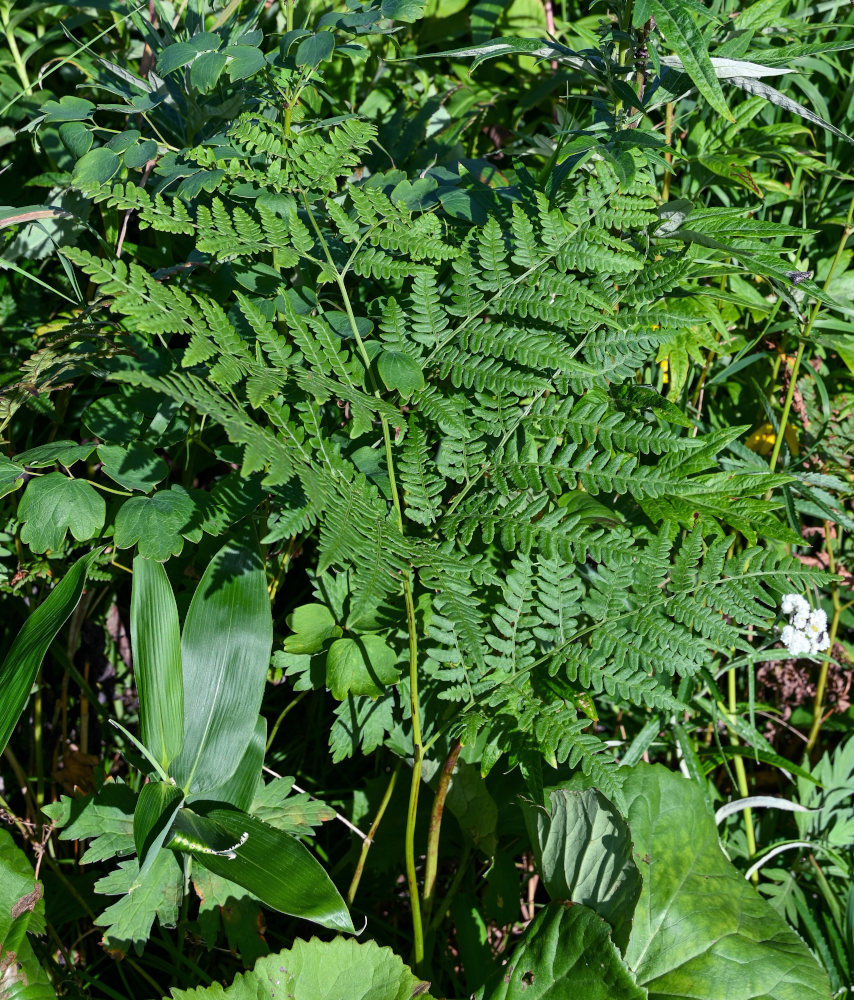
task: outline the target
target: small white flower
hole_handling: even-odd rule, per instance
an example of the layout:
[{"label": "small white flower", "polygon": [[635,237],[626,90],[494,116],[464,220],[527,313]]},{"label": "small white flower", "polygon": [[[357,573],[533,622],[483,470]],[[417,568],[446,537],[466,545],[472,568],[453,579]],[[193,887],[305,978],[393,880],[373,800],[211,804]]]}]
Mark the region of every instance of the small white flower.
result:
[{"label": "small white flower", "polygon": [[828,649],[830,645],[830,638],[828,632],[824,632],[811,640],[811,651],[814,653],[822,652]]},{"label": "small white flower", "polygon": [[826,613],[820,608],[811,612],[808,623],[807,632],[814,635],[821,635],[827,631],[828,622]]},{"label": "small white flower", "polygon": [[792,625],[797,629],[804,631],[808,628],[810,617],[808,608],[806,611],[799,611],[792,616],[790,620]]},{"label": "small white flower", "polygon": [[789,625],[783,628],[781,632],[781,640],[791,655],[797,658],[811,651],[811,644],[809,639],[804,632]]},{"label": "small white flower", "polygon": [[781,602],[781,610],[783,614],[790,615],[794,613],[800,613],[805,614],[809,612],[809,603],[801,594],[791,593],[783,596]]}]

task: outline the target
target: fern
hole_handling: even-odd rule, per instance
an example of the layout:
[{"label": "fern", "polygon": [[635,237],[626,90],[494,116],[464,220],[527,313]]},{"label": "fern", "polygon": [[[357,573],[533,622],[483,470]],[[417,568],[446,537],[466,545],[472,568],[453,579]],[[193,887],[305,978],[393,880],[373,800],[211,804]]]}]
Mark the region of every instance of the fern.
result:
[{"label": "fern", "polygon": [[[535,757],[578,765],[605,789],[614,785],[612,762],[581,706],[584,695],[671,711],[716,655],[751,648],[745,629],[767,634],[779,594],[818,577],[759,540],[794,541],[771,495],[790,479],[756,472],[730,451],[738,431],[709,432],[642,382],[648,361],[696,326],[703,310],[686,304],[709,270],[692,243],[677,250],[656,209],[656,192],[638,172],[629,183],[597,159],[551,201],[523,182],[478,229],[396,200],[397,176],[353,177],[375,131],[360,119],[282,122],[244,112],[228,129],[229,159],[220,161],[209,146],[182,151],[183,161],[206,174],[193,199],[110,184],[86,187],[89,198],[136,211],[144,224],[190,237],[195,255],[213,275],[236,275],[243,288],[213,298],[193,271],[161,277],[71,249],[66,255],[90,277],[119,325],[170,342],[171,368],[158,374],[127,367],[111,377],[139,384],[203,415],[242,450],[242,473],[258,473],[270,497],[267,543],[313,532],[321,571],[347,572],[350,625],[367,630],[381,601],[407,621],[406,588],[419,608],[414,645],[423,697],[440,706],[456,734],[483,742],[485,770],[503,754],[520,766]],[[389,691],[375,704],[351,694],[336,714],[332,742],[335,759],[390,737],[396,703]],[[739,254],[771,255],[764,242],[789,231],[699,212],[696,233],[733,242]],[[388,635],[405,660],[410,638],[395,630]],[[254,189],[272,197],[237,197]],[[732,546],[738,533],[749,547]]]}]

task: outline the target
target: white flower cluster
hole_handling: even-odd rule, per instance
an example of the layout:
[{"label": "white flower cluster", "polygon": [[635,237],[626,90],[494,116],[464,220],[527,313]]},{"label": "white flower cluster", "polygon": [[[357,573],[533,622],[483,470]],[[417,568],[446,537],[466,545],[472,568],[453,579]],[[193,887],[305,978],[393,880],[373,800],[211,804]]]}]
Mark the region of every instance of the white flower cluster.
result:
[{"label": "white flower cluster", "polygon": [[821,609],[811,610],[808,602],[801,594],[785,594],[781,602],[781,612],[789,617],[789,623],[781,630],[781,640],[793,657],[812,655],[828,649],[830,642],[828,632],[827,614]]}]

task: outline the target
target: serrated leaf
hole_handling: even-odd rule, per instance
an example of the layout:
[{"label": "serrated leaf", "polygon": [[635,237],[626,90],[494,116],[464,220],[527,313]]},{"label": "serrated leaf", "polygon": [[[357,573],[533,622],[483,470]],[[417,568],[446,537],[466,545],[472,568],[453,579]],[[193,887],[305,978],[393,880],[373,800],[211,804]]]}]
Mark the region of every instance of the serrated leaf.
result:
[{"label": "serrated leaf", "polygon": [[186,990],[172,989],[172,1000],[254,1000],[262,996],[269,1000],[411,1000],[417,997],[431,1000],[428,984],[419,980],[390,948],[380,947],[373,941],[358,942],[352,939],[339,937],[330,941],[310,940],[297,940],[292,948],[260,959],[252,971],[237,975],[233,983],[224,990],[219,986]]},{"label": "serrated leaf", "polygon": [[114,539],[117,548],[127,548],[138,544],[138,555],[161,562],[166,561],[170,556],[179,554],[183,547],[183,535],[189,532],[197,508],[190,494],[181,486],[172,485],[169,490],[161,490],[148,497],[135,497],[125,501],[116,516]]},{"label": "serrated leaf", "polygon": [[18,517],[23,523],[20,535],[22,541],[37,553],[61,551],[68,530],[77,541],[85,541],[97,535],[103,527],[106,514],[106,505],[104,500],[89,483],[69,478],[61,473],[56,472],[30,480],[18,507]]},{"label": "serrated leaf", "polygon": [[43,811],[61,831],[59,840],[72,840],[93,839],[80,861],[87,864],[129,854],[134,852],[133,819],[137,796],[124,782],[107,780],[96,794],[83,797],[62,796],[59,801],[44,806]]},{"label": "serrated leaf", "polygon": [[321,801],[305,793],[290,795],[294,778],[282,777],[265,784],[259,785],[251,805],[250,813],[266,823],[284,832],[297,836],[304,835],[335,816],[335,810]]},{"label": "serrated leaf", "polygon": [[23,851],[17,846],[8,830],[0,828],[0,997],[19,1000],[55,1000],[56,995],[50,985],[50,981],[37,958],[27,937],[28,933],[40,934],[44,932],[44,903],[41,884],[36,882],[32,866]]},{"label": "serrated leaf", "polygon": [[122,895],[121,899],[104,910],[93,922],[104,929],[105,942],[110,951],[126,952],[131,945],[139,955],[149,939],[155,915],[163,927],[175,927],[182,890],[182,871],[174,854],[167,850],[160,850],[142,883],[132,889],[139,878],[139,866],[136,860],[121,862],[118,869],[95,884],[95,891],[109,895]]},{"label": "serrated leaf", "polygon": [[648,11],[654,16],[656,25],[666,42],[678,56],[686,73],[714,110],[731,122],[735,120],[727,105],[718,79],[708,53],[708,48],[703,33],[696,23],[689,8],[680,0],[647,0]]},{"label": "serrated leaf", "polygon": [[168,465],[147,446],[136,442],[126,447],[112,444],[102,445],[98,448],[98,456],[103,464],[103,472],[120,485],[130,489],[148,492],[168,475]]},{"label": "serrated leaf", "polygon": [[16,490],[23,484],[23,478],[25,474],[24,468],[16,462],[4,457],[0,457],[0,497],[3,497]]}]

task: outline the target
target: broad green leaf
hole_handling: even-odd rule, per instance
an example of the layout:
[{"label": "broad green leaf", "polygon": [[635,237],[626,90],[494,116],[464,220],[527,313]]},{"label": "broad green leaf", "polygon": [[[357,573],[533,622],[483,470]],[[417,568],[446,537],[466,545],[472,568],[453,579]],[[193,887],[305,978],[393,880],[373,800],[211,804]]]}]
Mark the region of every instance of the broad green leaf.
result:
[{"label": "broad green leaf", "polygon": [[27,937],[28,933],[40,934],[44,932],[44,903],[41,884],[36,882],[31,864],[22,850],[17,846],[8,830],[0,827],[0,997],[11,1000],[55,1000],[56,995],[50,985],[50,981],[37,958]]},{"label": "broad green leaf", "polygon": [[345,638],[337,639],[329,648],[326,659],[326,683],[333,696],[339,700],[345,699],[348,694],[378,696],[386,686],[395,682],[399,677],[396,653],[377,635],[364,635],[357,639]]},{"label": "broad green leaf", "polygon": [[266,67],[266,61],[260,49],[254,46],[237,44],[228,46],[223,51],[228,58],[227,71],[232,82],[249,78]]},{"label": "broad green leaf", "polygon": [[650,1000],[671,1000],[675,997],[701,997],[705,1000],[828,1000],[830,991],[826,976],[801,940],[722,854],[714,821],[698,785],[660,765],[639,765],[627,771],[623,788],[636,856],[642,859],[643,885],[625,958],[640,984],[648,988]]},{"label": "broad green leaf", "polygon": [[383,16],[390,19],[407,23],[413,23],[423,16],[426,5],[426,0],[382,0],[381,7]]},{"label": "broad green leaf", "polygon": [[58,101],[50,100],[45,102],[41,109],[45,116],[45,123],[68,122],[76,122],[89,118],[95,110],[95,105],[88,100],[72,95],[65,95]]},{"label": "broad green leaf", "polygon": [[326,31],[319,31],[300,42],[296,50],[295,61],[296,66],[307,66],[313,68],[330,57],[335,47],[334,36],[332,32]]},{"label": "broad green leaf", "polygon": [[136,143],[127,150],[124,155],[124,161],[126,166],[135,169],[143,167],[147,162],[155,157],[157,152],[157,143],[151,139],[147,139]]},{"label": "broad green leaf", "polygon": [[18,517],[23,523],[20,539],[37,553],[61,551],[68,530],[77,541],[85,541],[97,535],[103,527],[106,514],[106,502],[88,482],[69,478],[58,471],[30,480],[18,508]]},{"label": "broad green leaf", "polygon": [[307,919],[334,930],[355,933],[346,905],[325,870],[300,841],[245,813],[232,809],[213,808],[205,812],[205,817],[224,830],[234,846],[234,858],[199,852],[193,854],[195,862],[215,873],[245,887],[267,906],[285,913]]},{"label": "broad green leaf", "polygon": [[153,781],[143,786],[137,801],[133,822],[134,842],[139,862],[139,873],[131,891],[135,889],[145,880],[168,836],[183,799],[180,789],[169,783]]},{"label": "broad green leaf", "polygon": [[655,18],[656,25],[665,41],[679,57],[686,73],[714,110],[730,121],[735,120],[727,105],[717,76],[709,56],[706,41],[689,8],[682,0],[646,0],[646,8]]},{"label": "broad green leaf", "polygon": [[190,68],[190,82],[192,86],[203,93],[207,93],[215,87],[223,70],[227,63],[227,56],[221,52],[209,52],[204,53],[194,60]]},{"label": "broad green leaf", "polygon": [[71,614],[79,601],[88,569],[100,552],[96,550],[78,560],[44,601],[27,619],[12,644],[0,667],[0,751],[4,750],[26,704],[43,659],[59,630]]},{"label": "broad green leaf", "polygon": [[0,457],[0,498],[16,490],[23,484],[23,477],[26,471],[20,464],[5,457]]},{"label": "broad green leaf", "polygon": [[646,992],[637,985],[610,938],[610,926],[592,910],[578,904],[552,903],[540,911],[513,952],[506,966],[496,970],[492,977],[476,995],[476,1000],[583,1000],[645,1000]]},{"label": "broad green leaf", "polygon": [[139,698],[140,730],[142,742],[165,770],[175,758],[182,747],[184,731],[184,693],[180,633],[177,609],[170,582],[161,563],[138,556],[133,561],[133,583],[131,599],[131,636],[134,670]]},{"label": "broad green leaf", "polygon": [[99,185],[108,182],[119,170],[121,166],[121,159],[114,151],[102,146],[87,152],[75,165],[72,176],[72,181],[76,186]]},{"label": "broad green leaf", "polygon": [[64,122],[59,128],[60,137],[64,145],[75,158],[80,158],[91,149],[94,139],[93,131],[78,120],[73,122]]},{"label": "broad green leaf", "polygon": [[70,840],[93,839],[91,843],[80,859],[82,864],[90,864],[134,852],[133,820],[137,797],[133,790],[120,781],[107,780],[94,796],[74,797],[62,796],[59,801],[44,806],[42,810],[61,831],[59,840]]},{"label": "broad green leaf", "polygon": [[161,850],[156,854],[154,862],[141,884],[134,888],[139,879],[139,867],[136,859],[122,862],[116,870],[95,884],[95,891],[109,895],[122,895],[121,899],[104,910],[93,922],[103,928],[105,944],[111,951],[125,953],[131,945],[139,955],[148,941],[156,915],[162,927],[174,927],[177,922],[183,882],[182,872],[176,857],[171,851]]},{"label": "broad green leaf", "polygon": [[316,939],[296,941],[292,948],[260,959],[252,971],[237,975],[231,985],[224,989],[218,985],[187,990],[172,989],[171,1000],[258,1000],[261,996],[268,1000],[397,1000],[432,999],[427,992],[428,984],[419,980],[390,948],[378,946],[374,941],[359,942],[351,938],[339,937],[329,941]]},{"label": "broad green leaf", "polygon": [[137,544],[140,556],[163,562],[182,551],[185,534],[189,533],[196,509],[193,499],[183,487],[174,484],[167,490],[161,490],[148,497],[134,497],[125,501],[116,516],[114,539],[117,548],[128,548]]},{"label": "broad green leaf", "polygon": [[272,619],[264,566],[250,526],[236,540],[228,542],[211,560],[194,594],[183,629],[182,650],[184,688],[184,738],[182,750],[171,766],[171,775],[187,791],[203,791],[222,785],[235,771],[253,736],[264,689],[272,644]]},{"label": "broad green leaf", "polygon": [[157,70],[161,76],[165,76],[190,63],[198,56],[199,50],[186,42],[176,42],[162,50],[157,60]]},{"label": "broad green leaf", "polygon": [[397,390],[402,396],[407,397],[413,393],[424,388],[425,383],[423,373],[417,361],[405,353],[387,349],[383,349],[378,356],[376,362],[377,370],[385,386],[391,390]]},{"label": "broad green leaf", "polygon": [[313,603],[297,607],[285,621],[294,634],[286,637],[283,645],[286,652],[300,654],[312,654],[320,651],[327,640],[340,637],[343,633],[342,628],[337,625],[330,610],[323,604]]},{"label": "broad green leaf", "polygon": [[148,492],[168,475],[169,470],[165,461],[150,448],[140,443],[135,443],[127,447],[116,445],[103,445],[98,448],[98,456],[103,464],[103,472],[116,482],[129,489]]},{"label": "broad green leaf", "polygon": [[523,802],[522,809],[538,868],[547,892],[553,900],[567,900],[587,906],[604,918],[613,927],[613,941],[624,952],[632,926],[632,917],[641,889],[641,876],[632,856],[632,840],[628,826],[612,803],[594,788],[580,790],[558,789],[551,791],[548,809]]},{"label": "broad green leaf", "polygon": [[227,803],[242,811],[249,811],[261,780],[261,776],[266,746],[267,728],[266,718],[258,716],[252,738],[245,751],[235,771],[225,783],[213,789],[207,790],[202,794],[205,800]]}]

